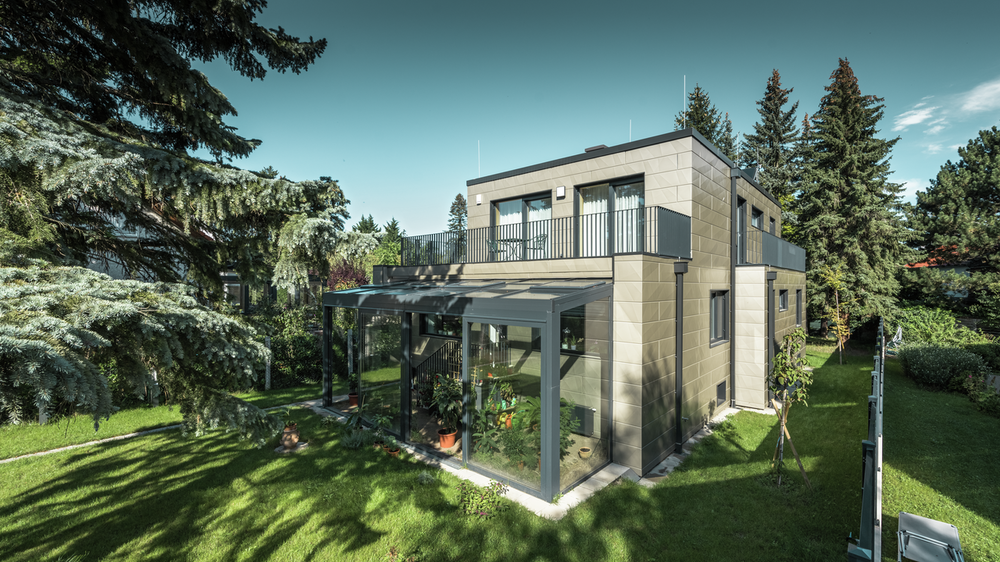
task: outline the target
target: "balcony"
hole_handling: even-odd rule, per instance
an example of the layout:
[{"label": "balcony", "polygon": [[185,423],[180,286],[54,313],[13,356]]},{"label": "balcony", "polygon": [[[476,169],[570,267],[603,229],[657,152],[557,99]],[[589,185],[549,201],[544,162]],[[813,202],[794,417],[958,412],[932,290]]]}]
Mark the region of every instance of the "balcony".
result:
[{"label": "balcony", "polygon": [[542,220],[417,236],[404,237],[401,246],[401,266],[412,266],[597,257],[627,254],[642,254],[691,259],[691,217],[660,207],[643,207],[643,208]]},{"label": "balcony", "polygon": [[739,264],[762,264],[802,272],[806,271],[806,253],[804,249],[776,236],[752,227],[747,233],[747,246],[745,251],[740,253]]}]

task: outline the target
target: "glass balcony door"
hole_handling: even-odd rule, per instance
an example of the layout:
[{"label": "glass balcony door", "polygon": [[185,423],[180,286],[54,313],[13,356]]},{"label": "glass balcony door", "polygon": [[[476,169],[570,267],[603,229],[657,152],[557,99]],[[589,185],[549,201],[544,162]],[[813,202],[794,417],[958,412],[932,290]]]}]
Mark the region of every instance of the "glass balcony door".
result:
[{"label": "glass balcony door", "polygon": [[636,181],[603,184],[579,188],[579,256],[584,257],[608,256],[614,253],[630,253],[643,251],[642,243],[644,208],[644,183],[640,180]]},{"label": "glass balcony door", "polygon": [[495,257],[496,261],[513,261],[525,259],[546,259],[550,254],[549,249],[550,245],[549,232],[552,215],[552,204],[551,197],[539,197],[531,199],[520,199],[497,202],[494,207],[494,236],[493,243],[496,249]]}]

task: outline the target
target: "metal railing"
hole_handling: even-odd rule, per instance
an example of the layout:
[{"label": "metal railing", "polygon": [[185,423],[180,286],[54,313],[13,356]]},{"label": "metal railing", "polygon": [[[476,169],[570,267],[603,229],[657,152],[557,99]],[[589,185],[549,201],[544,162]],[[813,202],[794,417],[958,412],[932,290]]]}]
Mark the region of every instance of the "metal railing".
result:
[{"label": "metal railing", "polygon": [[401,246],[401,265],[406,266],[464,263],[479,263],[589,257],[603,257],[620,254],[640,253],[691,259],[691,217],[660,207],[642,208],[477,228],[463,231],[404,237]]},{"label": "metal railing", "polygon": [[414,381],[418,384],[425,381],[434,374],[439,374],[460,380],[462,371],[462,345],[461,340],[447,340],[444,345],[419,364],[413,368],[414,374]]},{"label": "metal railing", "polygon": [[804,249],[774,235],[755,228],[749,228],[746,234],[745,247],[740,250],[742,264],[763,264],[802,272],[806,271],[806,253]]},{"label": "metal railing", "polygon": [[880,319],[877,340],[877,353],[874,357],[874,369],[872,373],[871,394],[868,398],[868,437],[862,441],[862,500],[860,528],[856,544],[848,544],[848,560],[852,562],[878,560],[882,560],[882,525],[881,520],[882,502],[883,411],[885,358],[884,319]]}]

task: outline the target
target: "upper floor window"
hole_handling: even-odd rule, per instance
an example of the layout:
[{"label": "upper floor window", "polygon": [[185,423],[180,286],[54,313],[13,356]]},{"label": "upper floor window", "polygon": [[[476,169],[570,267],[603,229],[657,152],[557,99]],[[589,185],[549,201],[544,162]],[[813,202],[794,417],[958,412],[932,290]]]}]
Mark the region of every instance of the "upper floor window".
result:
[{"label": "upper floor window", "polygon": [[552,201],[550,194],[493,202],[493,231],[491,235],[491,243],[498,261],[530,259],[542,259],[548,257],[550,221],[552,214]]},{"label": "upper floor window", "polygon": [[786,311],[788,308],[788,290],[779,290],[779,311]]},{"label": "upper floor window", "polygon": [[644,182],[641,177],[629,180],[622,180],[579,188],[578,211],[580,226],[580,256],[607,256],[613,238],[614,253],[628,253],[641,251],[644,211]]},{"label": "upper floor window", "polygon": [[762,229],[763,212],[755,207],[752,207],[751,222],[751,226],[752,226],[758,229]]},{"label": "upper floor window", "polygon": [[430,314],[422,314],[421,335],[434,336],[457,337],[461,337],[462,333],[462,322],[460,316]]},{"label": "upper floor window", "polygon": [[729,307],[728,306],[728,291],[711,291],[710,296],[710,344],[720,343],[729,339],[728,330]]},{"label": "upper floor window", "polygon": [[775,220],[772,216],[769,220],[769,233],[772,235],[776,235],[776,222]]}]

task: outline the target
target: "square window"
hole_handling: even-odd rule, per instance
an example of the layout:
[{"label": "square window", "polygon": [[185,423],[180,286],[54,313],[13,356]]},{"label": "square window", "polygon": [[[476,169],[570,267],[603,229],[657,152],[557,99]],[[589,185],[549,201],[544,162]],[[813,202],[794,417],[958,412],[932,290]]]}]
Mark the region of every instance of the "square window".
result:
[{"label": "square window", "polygon": [[421,335],[429,336],[450,337],[461,337],[462,331],[461,316],[431,314],[421,314],[420,331]]},{"label": "square window", "polygon": [[714,344],[728,340],[728,291],[712,291],[710,294],[710,344]]},{"label": "square window", "polygon": [[779,290],[779,311],[786,311],[788,308],[788,290]]}]

